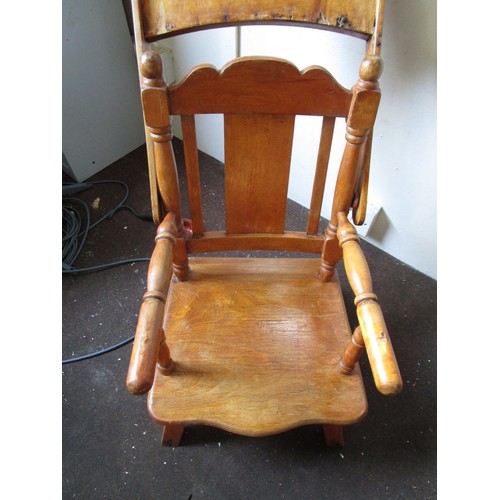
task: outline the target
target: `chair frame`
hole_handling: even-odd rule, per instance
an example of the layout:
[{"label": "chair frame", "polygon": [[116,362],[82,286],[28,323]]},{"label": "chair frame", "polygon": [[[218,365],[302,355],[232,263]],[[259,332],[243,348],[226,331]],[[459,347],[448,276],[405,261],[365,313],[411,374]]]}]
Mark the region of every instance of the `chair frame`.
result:
[{"label": "chair frame", "polygon": [[[164,324],[165,305],[171,274],[178,283],[189,279],[189,254],[235,250],[281,250],[307,252],[320,255],[318,274],[320,282],[329,283],[334,275],[337,263],[343,258],[349,282],[354,293],[359,324],[347,345],[336,369],[348,377],[366,349],[377,389],[383,394],[394,395],[402,389],[401,376],[377,297],[373,292],[370,273],[359,244],[359,237],[346,215],[352,210],[353,223],[360,225],[365,221],[373,129],[381,95],[378,81],[383,69],[381,52],[383,17],[383,0],[323,1],[320,13],[311,11],[311,2],[295,0],[293,10],[271,14],[253,8],[267,1],[224,2],[230,6],[223,12],[218,9],[223,2],[213,0],[195,16],[190,10],[191,2],[175,2],[170,0],[143,2],[133,0],[134,30],[145,124],[154,222],[159,225],[153,254],[148,273],[147,289],[142,303],[126,386],[132,394],[144,394],[150,390],[157,376],[168,376],[175,369],[165,337]],[[265,23],[306,25],[359,37],[366,39],[366,53],[359,69],[359,78],[351,90],[343,89],[324,68],[312,67],[301,72],[288,62],[273,58],[246,57],[233,60],[220,70],[204,65],[195,68],[180,82],[168,87],[164,80],[161,59],[150,47],[150,42],[203,28],[205,28]],[[323,119],[316,170],[306,231],[284,231],[287,170],[274,169],[270,180],[257,181],[259,190],[265,191],[267,182],[271,184],[263,201],[255,199],[246,187],[247,179],[231,174],[232,157],[241,150],[250,151],[251,146],[266,150],[265,131],[252,136],[253,145],[239,131],[244,128],[263,129],[271,122],[281,130],[280,137],[289,136],[293,128],[291,113],[321,115]],[[227,168],[226,199],[226,231],[205,231],[196,148],[195,113],[225,113],[225,140],[237,144],[226,151]],[[324,234],[318,234],[321,205],[336,117],[346,117],[346,143],[339,169],[330,220]],[[177,168],[172,146],[171,114],[181,114],[191,217],[189,221],[182,218]],[[276,84],[272,76],[285,74],[291,83],[287,100],[275,99]],[[165,425],[162,442],[178,445],[182,434],[179,424]],[[261,102],[241,97],[252,93],[258,79],[270,74]],[[327,443],[342,443],[341,429],[332,424],[324,426]],[[286,160],[291,150],[288,139],[284,138],[268,155],[274,154]],[[316,101],[311,99],[302,109],[299,97],[305,88],[322,97]],[[167,7],[176,3],[180,13],[173,11],[172,18],[162,17]],[[256,207],[253,219],[245,220],[247,206]],[[363,12],[356,18],[356,7]],[[373,11],[372,17],[367,16],[367,10]],[[271,201],[269,193],[277,193]],[[282,184],[286,190],[278,192]]]}]

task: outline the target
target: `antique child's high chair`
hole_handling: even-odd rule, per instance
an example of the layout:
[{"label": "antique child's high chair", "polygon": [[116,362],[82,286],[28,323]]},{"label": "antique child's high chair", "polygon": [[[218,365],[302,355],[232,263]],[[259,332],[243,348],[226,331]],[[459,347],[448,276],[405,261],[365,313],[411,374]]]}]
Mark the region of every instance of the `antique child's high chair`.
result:
[{"label": "antique child's high chair", "polygon": [[[378,80],[382,72],[381,47],[383,0],[324,0],[320,1],[224,0],[133,0],[134,27],[147,141],[154,220],[159,225],[129,368],[126,387],[132,394],[148,393],[148,409],[152,418],[163,426],[163,444],[179,445],[185,425],[209,425],[247,436],[263,436],[310,424],[322,424],[327,444],[342,444],[342,426],[360,421],[368,410],[358,359],[366,349],[377,389],[385,395],[396,395],[403,386],[392,346],[355,229],[347,217],[362,225],[366,210],[372,131],[380,98]],[[359,78],[350,91],[344,88],[323,68],[316,66],[300,71],[286,60],[264,57],[242,57],[231,61],[219,70],[209,65],[196,66],[181,82],[166,86],[160,58],[147,43],[194,30],[259,23],[296,25],[325,29],[366,39],[366,55],[360,64]],[[323,119],[306,231],[285,231],[286,204],[295,115],[318,115]],[[210,231],[205,228],[195,129],[195,114],[224,114],[225,231]],[[340,164],[329,225],[323,235],[317,232],[334,126],[337,116],[347,119],[345,150]],[[181,117],[191,220],[182,219],[176,163],[172,146],[171,114]],[[194,254],[236,250],[276,250],[317,254],[312,258],[280,258],[190,257]],[[351,333],[335,268],[342,258],[354,294],[359,324]]]}]

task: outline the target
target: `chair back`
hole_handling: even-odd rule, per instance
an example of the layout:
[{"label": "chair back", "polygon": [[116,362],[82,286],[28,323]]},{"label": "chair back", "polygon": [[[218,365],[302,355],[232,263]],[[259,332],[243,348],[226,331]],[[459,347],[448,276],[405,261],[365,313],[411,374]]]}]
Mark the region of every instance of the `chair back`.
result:
[{"label": "chair back", "polygon": [[[147,136],[154,217],[158,223],[167,211],[174,211],[180,239],[184,236],[184,250],[176,252],[182,261],[184,254],[214,251],[263,249],[321,253],[325,278],[342,254],[336,235],[337,213],[353,210],[355,224],[363,223],[366,205],[372,130],[380,98],[378,79],[382,71],[380,55],[384,0],[335,0],[315,2],[300,0],[281,2],[266,0],[237,1],[233,0],[186,1],[164,0],[133,0],[135,37],[140,72],[142,99]],[[181,82],[168,86],[164,82],[160,56],[149,49],[150,42],[197,30],[250,24],[271,24],[305,26],[334,31],[366,39],[366,55],[360,66],[360,77],[351,89],[343,88],[325,68],[312,66],[301,71],[285,60],[268,57],[239,57],[219,69],[206,64],[194,67]],[[307,226],[303,231],[285,231],[286,208],[295,120],[297,115],[314,115],[323,117]],[[203,199],[200,180],[195,121],[198,114],[223,114],[224,124],[225,231],[207,231],[204,226]],[[320,215],[335,123],[339,116],[347,121],[346,144],[337,179],[330,223],[324,235],[318,234]],[[177,169],[172,147],[171,115],[180,115],[182,128],[191,220],[188,238],[182,217]]]}]

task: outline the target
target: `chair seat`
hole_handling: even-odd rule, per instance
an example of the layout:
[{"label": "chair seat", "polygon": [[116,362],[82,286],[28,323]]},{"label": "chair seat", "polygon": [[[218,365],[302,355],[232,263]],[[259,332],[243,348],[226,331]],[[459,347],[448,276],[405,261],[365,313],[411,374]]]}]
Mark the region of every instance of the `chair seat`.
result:
[{"label": "chair seat", "polygon": [[153,419],[163,424],[210,425],[243,435],[254,436],[269,435],[308,424],[350,424],[361,420],[367,411],[367,403],[359,366],[349,375],[340,374],[337,363],[352,336],[337,275],[327,284],[317,279],[319,263],[318,258],[217,258],[199,257],[190,259],[191,271],[187,282],[171,281],[165,309],[164,326],[167,342],[176,368],[167,376],[158,371],[148,397],[148,409]]}]

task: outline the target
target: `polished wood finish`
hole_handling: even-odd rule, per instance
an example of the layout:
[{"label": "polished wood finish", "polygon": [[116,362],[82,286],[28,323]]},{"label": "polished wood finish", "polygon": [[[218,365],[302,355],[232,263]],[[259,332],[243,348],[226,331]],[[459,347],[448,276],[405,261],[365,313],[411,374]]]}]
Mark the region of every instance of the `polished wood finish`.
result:
[{"label": "polished wood finish", "polygon": [[191,273],[188,282],[171,282],[164,323],[175,366],[174,371],[167,377],[157,377],[148,398],[149,412],[158,423],[174,422],[184,425],[206,424],[250,436],[258,436],[276,433],[301,425],[328,423],[342,425],[359,421],[368,409],[359,367],[349,376],[342,375],[336,365],[351,335],[338,278],[334,277],[330,283],[324,284],[317,280],[317,259],[231,258],[198,257],[190,259]]},{"label": "polished wood finish", "polygon": [[181,281],[185,281],[188,277],[189,273],[188,246],[189,241],[185,231],[181,232],[181,237],[178,237],[173,250],[173,272],[176,278]]},{"label": "polished wood finish", "polygon": [[375,22],[376,0],[321,0],[312,2],[308,0],[290,0],[281,3],[271,0],[204,0],[203,2],[191,0],[145,0],[143,4],[145,37],[152,40],[209,27],[220,27],[241,24],[257,24],[261,23],[305,25],[338,31],[358,37],[367,38],[373,34]]},{"label": "polished wood finish", "polygon": [[[185,425],[207,424],[250,436],[264,436],[307,424],[322,425],[327,445],[343,445],[342,426],[360,421],[368,410],[358,360],[366,349],[377,389],[387,395],[397,394],[402,388],[401,376],[356,231],[346,216],[351,210],[354,222],[362,225],[366,212],[373,130],[380,99],[379,80],[383,67],[380,55],[383,23],[383,0],[293,0],[281,3],[273,0],[208,0],[204,2],[164,0],[133,0],[135,38],[150,172],[153,219],[160,225],[148,275],[148,283],[140,313],[127,381],[128,390],[137,395],[148,391],[149,415],[165,427],[161,443],[178,447]],[[178,84],[166,86],[160,56],[151,51],[150,41],[199,29],[257,23],[290,24],[319,27],[366,39],[366,54],[360,65],[358,80],[351,89],[343,88],[327,70],[314,65],[301,71],[288,61],[269,57],[239,57],[219,69],[206,64],[194,67]],[[205,227],[195,125],[196,114],[216,113],[224,115],[225,165],[225,229],[217,232]],[[307,225],[304,231],[285,231],[287,195],[296,115],[315,115],[323,118]],[[339,168],[329,223],[324,234],[317,234],[336,118],[346,118],[345,148]],[[172,146],[171,115],[180,115],[183,135],[190,220],[182,219],[177,167]],[[195,253],[249,250],[308,252],[322,258],[278,259],[189,257]],[[335,267],[343,257],[360,324],[351,334]]]},{"label": "polished wood finish", "polygon": [[330,116],[324,116],[323,121],[320,139],[319,150],[317,160],[309,213],[306,231],[308,235],[316,235],[318,231],[326,179],[335,123],[335,118]]},{"label": "polished wood finish", "polygon": [[239,58],[229,62],[219,71],[211,65],[198,65],[179,83],[169,87],[169,102],[172,115],[217,113],[232,114],[249,113],[286,115],[287,114],[329,116],[348,116],[352,96],[351,91],[342,87],[328,71],[321,67],[313,66],[301,71],[290,62],[276,58],[252,56]]},{"label": "polished wood finish", "polygon": [[385,0],[375,0],[375,6],[374,13],[375,11],[374,21],[375,19],[372,35],[368,40],[367,45],[367,54],[378,56],[380,56],[381,51],[384,16],[384,4]]},{"label": "polished wood finish", "polygon": [[171,357],[169,348],[166,342],[165,333],[163,329],[161,329],[160,344],[158,353],[157,364],[157,368],[159,372],[163,375],[167,375],[171,373],[174,367],[174,363]]},{"label": "polished wood finish", "polygon": [[194,238],[186,242],[190,253],[198,253],[228,251],[249,250],[265,250],[286,251],[301,252],[317,254],[321,253],[323,246],[323,236],[309,237],[303,232],[298,232],[286,231],[282,234],[262,234],[264,233],[228,235],[225,231],[212,231],[205,233],[203,238]]},{"label": "polished wood finish", "polygon": [[[165,214],[160,201],[156,176],[156,172],[153,143],[148,132],[143,109],[143,113],[145,132],[146,146],[147,150],[148,166],[150,189],[150,196],[153,220],[156,225],[160,224]],[[143,53],[150,48],[144,39],[142,25],[142,15],[138,0],[132,0],[132,7],[134,39],[138,68],[139,80],[142,88],[143,80],[140,67]]]},{"label": "polished wood finish", "polygon": [[343,254],[338,252],[337,225],[337,213],[342,212],[348,213],[355,200],[355,188],[360,175],[364,158],[366,140],[374,124],[380,100],[380,91],[378,83],[383,67],[380,56],[367,54],[361,63],[359,70],[359,78],[353,88],[353,94],[347,122],[345,139],[346,143],[337,178],[330,221],[325,232],[325,240],[320,271],[321,280],[327,282],[331,277],[335,266],[341,258]]},{"label": "polished wood finish", "polygon": [[342,357],[339,362],[339,368],[342,373],[347,375],[351,373],[354,367],[361,357],[365,351],[364,341],[363,338],[361,328],[358,326],[355,330],[352,337],[345,350]]},{"label": "polished wood finish", "polygon": [[183,226],[182,222],[177,168],[172,146],[172,131],[165,83],[163,79],[163,73],[161,57],[152,51],[147,51],[142,54],[140,70],[142,76],[141,95],[147,132],[152,142],[155,168],[159,192],[165,210],[175,214],[178,231],[182,231]]},{"label": "polished wood finish", "polygon": [[165,342],[162,326],[164,314],[164,305],[167,297],[166,292],[171,275],[173,248],[176,237],[175,215],[169,212],[157,230],[156,243],[149,266],[146,292],[141,306],[129,368],[127,379],[127,389],[134,394],[142,394],[148,391],[153,384],[157,360],[165,373],[172,369],[169,352]]},{"label": "polished wood finish", "polygon": [[342,426],[338,425],[330,424],[326,424],[322,426],[326,445],[332,447],[343,447],[344,445],[343,430]]},{"label": "polished wood finish", "polygon": [[184,426],[177,424],[172,423],[168,423],[163,426],[163,430],[161,442],[163,446],[179,447],[183,434],[184,430]]},{"label": "polished wood finish", "polygon": [[294,115],[249,114],[237,115],[228,114],[224,119],[225,159],[225,186],[226,230],[227,234],[250,233],[284,233],[289,173],[292,149],[294,122]]},{"label": "polished wood finish", "polygon": [[146,133],[146,145],[148,161],[148,167],[150,191],[150,196],[153,222],[157,225],[161,223],[164,212],[160,200],[157,180],[156,177],[156,169],[154,159],[154,151],[152,139],[147,132],[146,124],[145,123]]},{"label": "polished wood finish", "polygon": [[203,235],[204,231],[203,214],[200,179],[198,153],[196,136],[195,119],[193,115],[181,115],[182,136],[183,140],[187,182],[193,235],[198,236]]},{"label": "polished wood finish", "polygon": [[339,225],[338,230],[339,242],[343,249],[346,272],[350,285],[355,295],[355,303],[357,310],[357,314],[364,342],[367,352],[376,387],[383,395],[394,395],[399,393],[403,386],[399,369],[387,329],[377,297],[373,292],[372,287],[371,276],[364,256],[359,244],[359,238],[354,227],[342,211],[338,215]]},{"label": "polished wood finish", "polygon": [[369,176],[370,170],[371,154],[373,135],[373,129],[370,129],[363,152],[363,162],[357,183],[354,201],[352,205],[353,211],[353,220],[355,224],[359,226],[364,224],[366,216],[368,198]]}]

